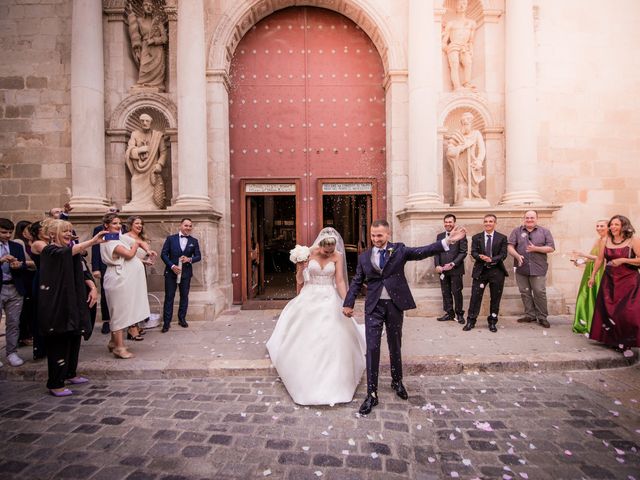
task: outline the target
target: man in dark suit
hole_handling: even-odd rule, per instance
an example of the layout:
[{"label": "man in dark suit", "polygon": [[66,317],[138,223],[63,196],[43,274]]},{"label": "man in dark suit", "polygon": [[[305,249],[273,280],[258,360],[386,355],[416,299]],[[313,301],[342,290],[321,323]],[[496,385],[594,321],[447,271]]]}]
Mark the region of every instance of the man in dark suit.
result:
[{"label": "man in dark suit", "polygon": [[20,366],[25,362],[19,356],[17,352],[19,333],[20,317],[22,309],[24,296],[26,291],[22,275],[26,268],[25,256],[23,246],[10,240],[15,227],[11,220],[4,218],[0,218],[0,308],[5,312],[6,344],[6,357],[10,365],[15,367]]},{"label": "man in dark suit", "polygon": [[179,285],[180,299],[178,313],[178,321],[180,326],[184,328],[189,327],[186,318],[190,285],[193,273],[192,264],[201,260],[201,255],[198,240],[190,235],[193,228],[193,224],[190,218],[185,218],[180,221],[179,233],[167,237],[162,248],[161,257],[166,266],[164,274],[165,278],[165,295],[163,311],[163,334],[169,330],[172,317],[175,293]]},{"label": "man in dark suit", "polygon": [[[436,319],[439,321],[457,320],[460,324],[465,324],[464,315],[462,288],[463,290],[464,261],[467,255],[468,243],[466,238],[452,245],[448,251],[435,254],[434,259],[435,267],[436,271],[439,275],[441,288],[443,299],[443,308],[446,314]],[[448,214],[444,216],[444,225],[445,231],[438,234],[436,240],[440,241],[449,236],[451,231],[455,228],[456,218],[454,214]]]},{"label": "man in dark suit", "polygon": [[486,214],[483,220],[484,231],[472,236],[471,255],[475,261],[472,273],[472,289],[466,324],[463,328],[464,332],[474,328],[480,309],[485,288],[488,284],[490,291],[490,310],[487,318],[489,329],[493,333],[497,332],[497,326],[500,303],[507,271],[503,263],[507,256],[507,237],[496,231],[497,217],[493,214]]},{"label": "man in dark suit", "polygon": [[365,321],[367,352],[366,356],[367,372],[367,397],[358,411],[364,415],[370,413],[372,408],[378,404],[378,397],[377,393],[381,338],[383,327],[386,327],[387,339],[390,355],[392,379],[391,387],[401,399],[407,400],[408,394],[402,383],[401,339],[402,335],[403,312],[416,307],[404,273],[404,268],[407,261],[420,260],[449,249],[449,245],[465,237],[464,229],[457,228],[453,229],[450,236],[442,241],[426,246],[414,248],[408,247],[401,243],[389,243],[390,229],[387,220],[375,220],[371,226],[371,239],[374,247],[359,255],[356,273],[352,280],[343,304],[343,313],[348,317],[352,316],[356,297],[364,283],[368,284],[365,305]]}]

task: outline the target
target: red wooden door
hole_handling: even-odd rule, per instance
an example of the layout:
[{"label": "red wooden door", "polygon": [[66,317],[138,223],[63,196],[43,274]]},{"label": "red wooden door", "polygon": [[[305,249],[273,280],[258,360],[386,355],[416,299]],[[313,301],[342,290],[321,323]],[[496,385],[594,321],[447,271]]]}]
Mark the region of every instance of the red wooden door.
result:
[{"label": "red wooden door", "polygon": [[242,286],[247,273],[243,271],[242,255],[246,255],[241,232],[241,179],[251,179],[255,183],[280,179],[287,183],[297,179],[297,197],[302,203],[298,209],[296,240],[301,244],[309,245],[322,227],[318,214],[318,178],[357,178],[376,182],[376,197],[378,217],[385,217],[386,205],[384,72],[380,57],[371,40],[356,24],[342,15],[326,9],[307,7],[292,7],[277,12],[262,20],[249,31],[237,46],[230,68],[230,131],[232,240],[233,246],[234,302],[242,301]]}]

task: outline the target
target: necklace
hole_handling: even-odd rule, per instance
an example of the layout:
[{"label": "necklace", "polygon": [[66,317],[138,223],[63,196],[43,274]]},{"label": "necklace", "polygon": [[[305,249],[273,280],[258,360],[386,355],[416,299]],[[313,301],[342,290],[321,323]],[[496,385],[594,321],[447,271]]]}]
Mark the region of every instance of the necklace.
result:
[{"label": "necklace", "polygon": [[612,238],[611,239],[611,243],[615,245],[620,245],[626,241],[628,239],[624,238],[621,241],[617,242]]}]

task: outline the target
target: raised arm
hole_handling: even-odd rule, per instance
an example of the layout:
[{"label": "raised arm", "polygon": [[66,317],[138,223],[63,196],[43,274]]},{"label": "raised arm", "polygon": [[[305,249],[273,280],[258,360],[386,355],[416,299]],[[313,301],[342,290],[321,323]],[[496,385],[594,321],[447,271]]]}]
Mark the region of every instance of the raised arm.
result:
[{"label": "raised arm", "polygon": [[591,288],[595,282],[595,275],[600,269],[603,263],[604,259],[604,251],[606,244],[606,237],[600,241],[600,244],[598,250],[598,255],[594,263],[594,266],[587,285]]}]

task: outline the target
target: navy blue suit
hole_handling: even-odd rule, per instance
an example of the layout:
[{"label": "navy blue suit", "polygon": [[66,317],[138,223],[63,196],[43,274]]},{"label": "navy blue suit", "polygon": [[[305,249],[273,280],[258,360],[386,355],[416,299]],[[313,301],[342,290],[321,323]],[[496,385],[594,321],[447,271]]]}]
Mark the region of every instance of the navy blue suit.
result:
[{"label": "navy blue suit", "polygon": [[165,265],[165,296],[163,310],[163,327],[168,329],[170,325],[173,311],[174,299],[177,288],[178,290],[177,275],[170,269],[174,266],[178,266],[180,257],[185,256],[191,258],[191,263],[183,263],[182,268],[181,280],[179,285],[180,295],[180,300],[178,312],[178,319],[180,323],[186,322],[190,284],[193,273],[192,264],[201,260],[201,255],[198,240],[191,236],[187,236],[187,243],[184,251],[180,247],[180,234],[175,234],[167,237],[162,248],[161,257]]},{"label": "navy blue suit", "polygon": [[[372,261],[372,249],[367,250],[359,256],[356,273],[352,280],[343,305],[352,309],[363,284],[367,283],[367,291],[365,303],[365,321],[367,352],[367,393],[377,392],[381,340],[383,325],[386,326],[388,344],[390,355],[391,372],[393,381],[398,382],[402,380],[401,339],[402,335],[403,311],[417,308],[404,273],[404,268],[407,261],[421,260],[445,250],[440,241],[430,245],[412,248],[400,243],[387,243],[387,259],[382,271]],[[387,289],[390,299],[385,301],[380,299],[383,287]]]},{"label": "navy blue suit", "polygon": [[[23,296],[26,294],[26,289],[24,283],[23,272],[26,271],[26,261],[23,246],[16,242],[9,240],[8,243],[9,249],[9,253],[19,261],[22,262],[22,266],[17,269],[10,269],[13,283],[18,293]],[[0,277],[0,292],[2,291],[3,279],[1,274]]]},{"label": "navy blue suit", "polygon": [[[102,321],[110,321],[110,316],[106,296],[103,285],[103,281],[107,268],[107,266],[103,263],[100,252],[100,244],[92,245],[91,254],[91,264],[92,272],[99,271],[101,275],[100,285],[101,283],[101,291],[100,304]],[[93,236],[104,230],[104,225],[99,225],[94,228],[93,232]]]}]

